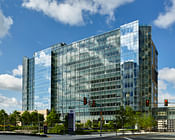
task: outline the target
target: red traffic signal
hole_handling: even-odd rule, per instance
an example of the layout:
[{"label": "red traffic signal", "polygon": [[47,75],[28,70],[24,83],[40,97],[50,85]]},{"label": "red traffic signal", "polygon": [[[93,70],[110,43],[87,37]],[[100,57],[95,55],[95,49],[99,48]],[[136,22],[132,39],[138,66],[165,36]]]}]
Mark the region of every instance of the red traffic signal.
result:
[{"label": "red traffic signal", "polygon": [[93,100],[92,107],[95,107],[96,105],[95,100]]},{"label": "red traffic signal", "polygon": [[149,104],[149,100],[146,100],[146,105],[148,108]]},{"label": "red traffic signal", "polygon": [[168,106],[168,99],[165,99],[164,102],[164,106]]},{"label": "red traffic signal", "polygon": [[87,103],[87,99],[88,98],[84,97],[84,102],[83,100],[85,106]]}]

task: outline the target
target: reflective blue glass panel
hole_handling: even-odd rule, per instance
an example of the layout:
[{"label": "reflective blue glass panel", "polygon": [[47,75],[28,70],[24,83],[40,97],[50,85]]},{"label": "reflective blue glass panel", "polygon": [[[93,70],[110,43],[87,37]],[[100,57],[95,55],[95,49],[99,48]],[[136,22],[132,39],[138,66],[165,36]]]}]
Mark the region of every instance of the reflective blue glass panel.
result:
[{"label": "reflective blue glass panel", "polygon": [[121,55],[121,62],[131,61],[137,63],[138,65],[138,60],[139,44],[139,25],[138,21],[133,21],[135,22],[132,22],[128,24],[122,25],[120,28],[120,39]]},{"label": "reflective blue glass panel", "polygon": [[34,72],[35,70],[34,79],[35,77],[34,89],[35,93],[34,98],[34,108],[38,110],[46,109],[50,109],[51,91],[51,48],[49,48],[35,53],[34,55],[35,63],[35,67]]},{"label": "reflective blue glass panel", "polygon": [[[74,110],[76,114],[76,120],[81,121],[90,119],[94,120],[98,120],[100,111],[104,111],[104,119],[109,120],[113,120],[116,108],[119,108],[121,101],[121,93],[120,70],[120,30],[118,29],[113,31],[100,35],[79,41],[65,46],[61,46],[56,49],[54,53],[57,57],[57,79],[58,85],[57,83],[58,92],[57,90],[58,106],[58,111],[62,114],[61,119],[67,113],[71,110]],[[86,106],[83,103],[83,98],[86,97],[88,102]],[[93,107],[91,106],[94,99],[96,102],[97,106]]]},{"label": "reflective blue glass panel", "polygon": [[139,25],[138,21],[135,21],[128,24],[122,25],[120,28],[120,38],[121,60],[121,64],[122,82],[123,102],[124,107],[126,105],[131,106],[134,110],[138,110],[138,105],[139,107],[138,100],[138,83],[139,63]]}]

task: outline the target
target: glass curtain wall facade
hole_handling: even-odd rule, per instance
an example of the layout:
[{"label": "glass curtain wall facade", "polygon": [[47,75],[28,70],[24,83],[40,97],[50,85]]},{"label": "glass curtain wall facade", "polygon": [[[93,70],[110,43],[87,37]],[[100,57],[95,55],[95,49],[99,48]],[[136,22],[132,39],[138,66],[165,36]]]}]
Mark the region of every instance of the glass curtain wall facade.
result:
[{"label": "glass curtain wall facade", "polygon": [[[116,109],[121,105],[121,87],[120,64],[120,30],[117,30],[101,35],[87,39],[64,46],[58,46],[57,49],[53,50],[54,63],[56,73],[55,78],[58,81],[53,83],[57,86],[57,97],[58,101],[55,103],[57,110],[63,115],[67,113],[72,109],[76,112],[76,120],[86,120],[88,119],[97,120],[101,111],[104,116],[105,114],[105,119],[111,119],[115,113]],[[86,97],[88,101],[87,105],[83,105],[83,98]],[[97,105],[94,107],[92,107],[93,99]]]},{"label": "glass curtain wall facade", "polygon": [[[157,105],[157,72],[156,74],[157,66],[157,51],[151,39],[151,26],[140,26],[138,21],[131,22],[133,23],[126,24],[115,30],[99,35],[95,36],[67,45],[64,43],[54,45],[47,49],[35,53],[33,58],[29,59],[24,56],[23,63],[23,110],[42,109],[49,109],[53,108],[60,113],[62,118],[73,109],[76,115],[76,121],[79,122],[85,120],[98,120],[102,113],[104,120],[110,120],[114,119],[116,110],[121,106],[131,106],[134,110],[145,111],[150,111],[151,107]],[[146,99],[150,99],[151,102],[150,107],[146,108],[144,103]],[[32,88],[32,98],[29,98],[30,93],[27,89],[31,86]],[[85,96],[87,99],[87,105],[82,104]],[[29,84],[29,77],[33,76],[32,81],[32,85]],[[29,72],[32,68],[33,74]],[[29,60],[33,60],[30,65]],[[148,42],[152,42],[149,45]]]},{"label": "glass curtain wall facade", "polygon": [[22,92],[23,92],[22,95],[22,110],[33,110],[34,108],[34,58],[28,59],[30,58],[24,57],[23,60],[23,77]]},{"label": "glass curtain wall facade", "polygon": [[[151,27],[152,26],[140,26],[139,33],[139,60],[140,64],[139,69],[139,84],[140,90],[139,88],[140,96],[140,106],[142,111],[151,111],[152,107],[157,107],[158,105],[158,52],[152,40]],[[147,108],[145,103],[147,99],[149,102],[150,106],[148,107]]]},{"label": "glass curtain wall facade", "polygon": [[35,80],[34,85],[34,109],[38,110],[51,109],[51,48],[49,48],[35,53],[34,56],[34,62],[35,60],[34,68],[35,66],[34,72],[34,76]]},{"label": "glass curtain wall facade", "polygon": [[139,72],[139,22],[137,21],[131,23],[123,25],[120,28],[120,38],[121,58],[122,82],[123,101],[124,106],[131,106],[133,109],[138,111],[139,109],[139,99],[138,101],[139,95],[138,88],[139,88],[138,84]]},{"label": "glass curtain wall facade", "polygon": [[28,100],[28,93],[27,89],[28,85],[28,75],[29,77],[28,72],[28,59],[29,58],[25,57],[23,59],[23,76],[22,80],[23,78],[22,89],[22,110],[28,110],[28,105],[29,107]]}]

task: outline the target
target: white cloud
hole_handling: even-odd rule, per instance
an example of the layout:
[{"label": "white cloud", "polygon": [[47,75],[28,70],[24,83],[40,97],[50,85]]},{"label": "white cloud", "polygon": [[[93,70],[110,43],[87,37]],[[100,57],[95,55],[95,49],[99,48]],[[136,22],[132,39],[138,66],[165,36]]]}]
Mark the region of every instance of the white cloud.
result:
[{"label": "white cloud", "polygon": [[158,18],[154,20],[154,24],[159,27],[162,28],[167,28],[173,24],[174,22],[175,24],[175,0],[171,0],[172,4],[172,5],[173,6],[169,7],[166,8],[166,12],[164,13],[160,13],[158,17],[156,17]]},{"label": "white cloud", "polygon": [[18,68],[13,70],[12,72],[14,76],[22,76],[22,65],[18,65]]},{"label": "white cloud", "polygon": [[[173,94],[168,91],[170,91],[175,88],[175,68],[171,68],[165,67],[167,68],[160,69],[159,72],[158,90],[158,99],[159,103],[163,103],[159,105],[162,106],[163,106],[164,100],[164,99],[168,99],[170,102],[174,102],[175,100],[175,95],[173,95]],[[174,85],[174,87],[170,86],[173,85]],[[171,103],[168,105],[172,105]]]},{"label": "white cloud", "polygon": [[27,8],[30,9],[42,12],[46,15],[52,18],[53,18],[57,21],[59,21],[65,24],[74,25],[79,25],[84,24],[83,12],[87,12],[91,14],[96,14],[98,13],[102,15],[107,15],[108,17],[107,21],[112,20],[114,20],[115,19],[114,14],[114,10],[122,5],[126,4],[127,3],[133,2],[135,0],[64,0],[64,2],[59,2],[56,0],[23,0],[22,6]]},{"label": "white cloud", "polygon": [[9,113],[14,111],[15,110],[21,110],[22,105],[21,101],[19,101],[14,97],[10,97],[12,98],[4,96],[1,94],[0,95],[0,109],[3,109]]},{"label": "white cloud", "polygon": [[[22,76],[21,78],[22,74],[22,65],[18,65],[18,69],[16,69],[12,70],[12,74],[0,74],[0,89],[7,90],[21,91],[22,89]],[[20,76],[20,78],[19,78],[15,76]]]},{"label": "white cloud", "polygon": [[171,68],[165,67],[167,68],[164,68],[160,70],[159,71],[159,79],[162,80],[166,81],[173,84],[175,87],[175,68]]},{"label": "white cloud", "polygon": [[6,35],[7,35],[10,28],[13,23],[13,21],[11,17],[6,17],[4,16],[2,11],[0,9],[0,38],[2,38]]},{"label": "white cloud", "polygon": [[166,90],[167,88],[167,84],[162,80],[158,80],[158,87],[159,85],[158,89],[161,90]]},{"label": "white cloud", "polygon": [[98,14],[99,13],[102,15],[107,15],[109,16],[108,18],[108,22],[109,20],[113,20],[115,19],[114,14],[114,10],[118,8],[122,5],[124,5],[124,4],[133,2],[135,0],[94,0],[94,5],[96,5],[96,9]]},{"label": "white cloud", "polygon": [[1,74],[0,77],[0,89],[8,90],[21,91],[22,87],[22,79],[21,78],[17,78],[12,75],[6,74]]}]

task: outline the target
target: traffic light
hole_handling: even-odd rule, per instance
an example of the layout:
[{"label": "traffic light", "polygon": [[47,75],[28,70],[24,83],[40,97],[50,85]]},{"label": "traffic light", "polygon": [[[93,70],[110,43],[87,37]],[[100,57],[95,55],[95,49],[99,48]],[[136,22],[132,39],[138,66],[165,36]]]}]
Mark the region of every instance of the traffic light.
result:
[{"label": "traffic light", "polygon": [[88,98],[84,97],[84,105],[88,104],[87,103],[87,99]]},{"label": "traffic light", "polygon": [[168,106],[168,99],[165,99],[164,102],[164,106]]},{"label": "traffic light", "polygon": [[149,100],[146,100],[146,105],[148,108],[149,104]]},{"label": "traffic light", "polygon": [[95,100],[93,100],[92,107],[95,107],[96,105]]}]

